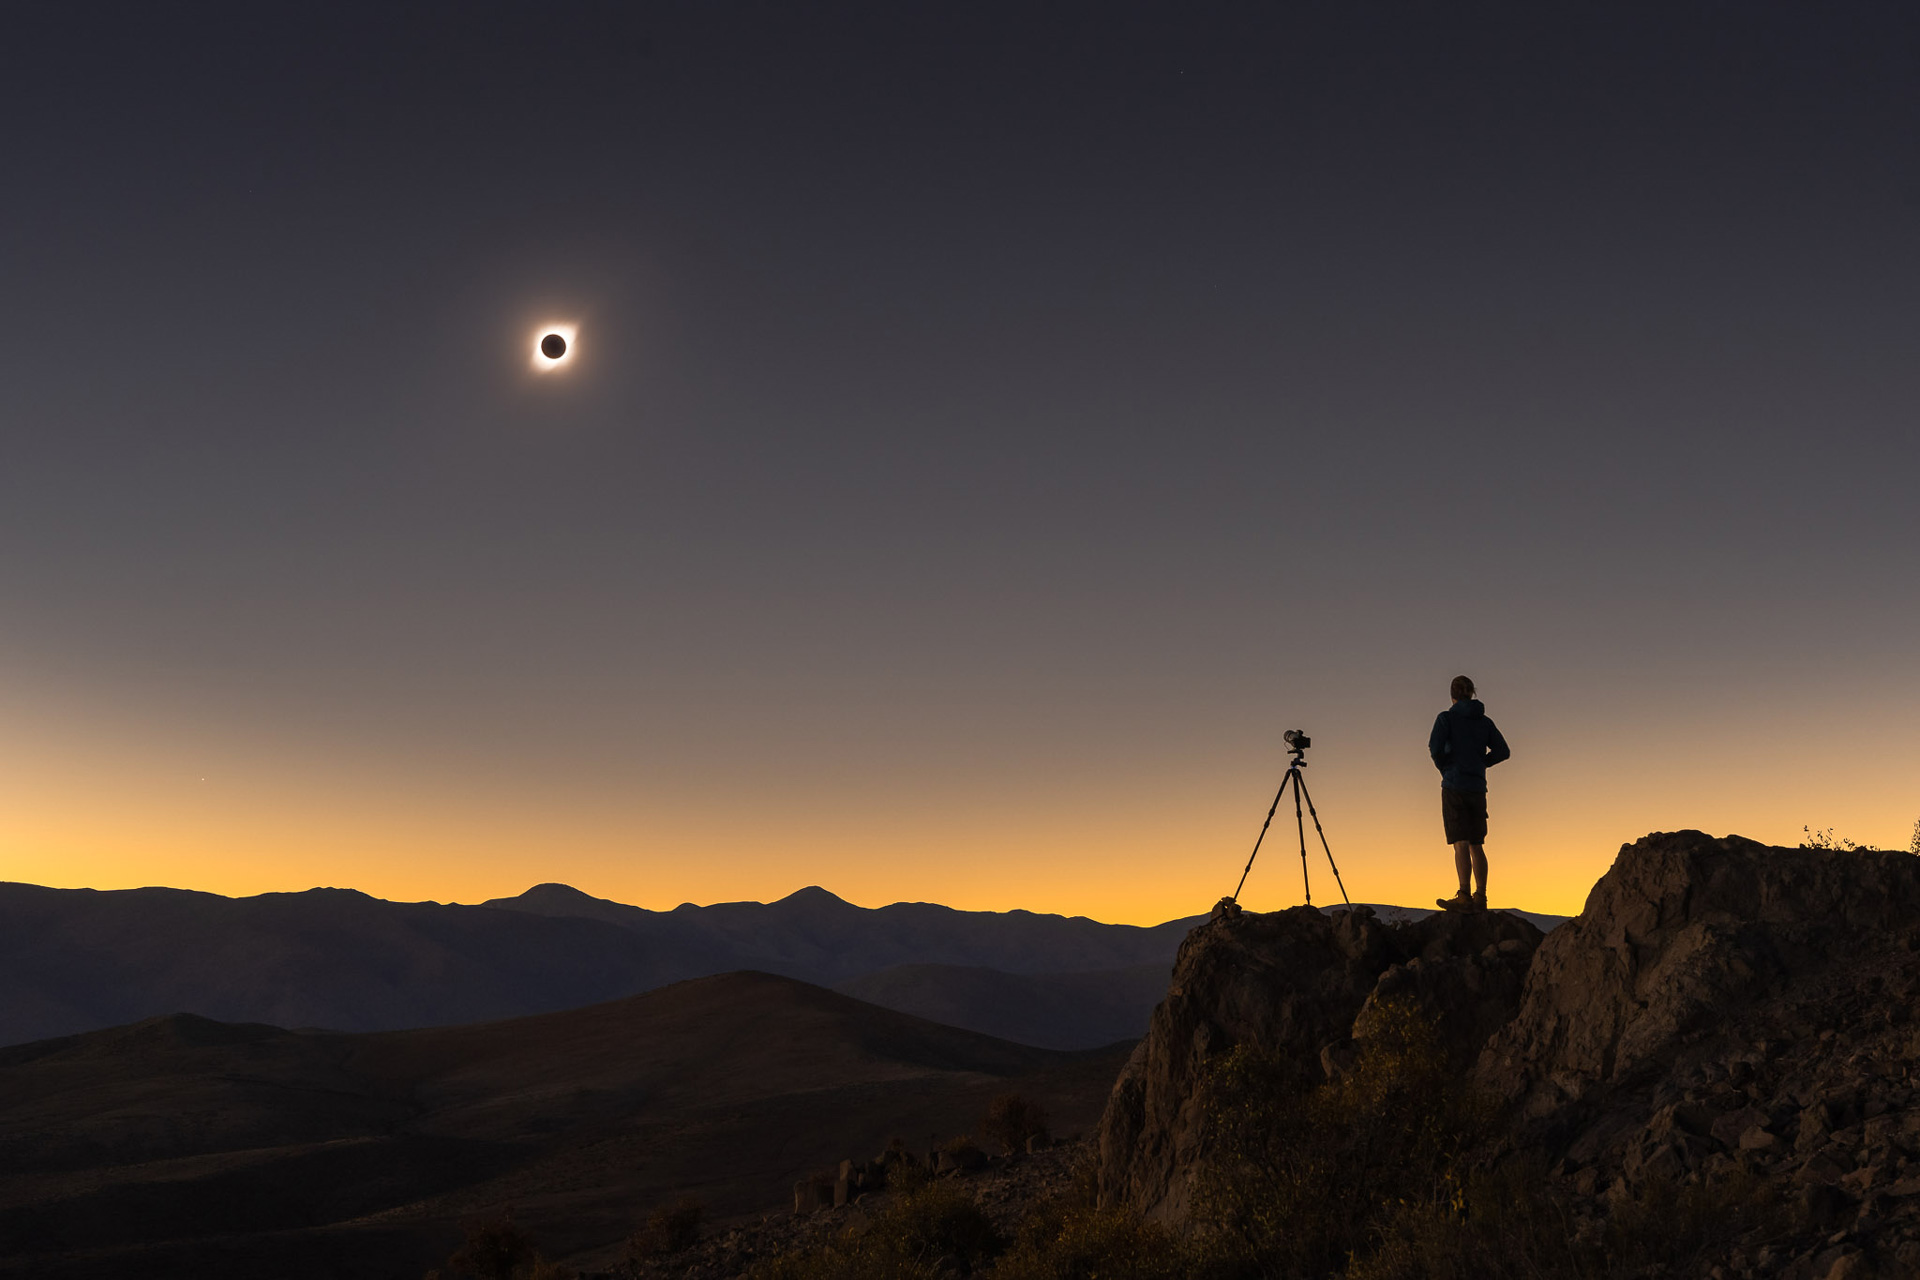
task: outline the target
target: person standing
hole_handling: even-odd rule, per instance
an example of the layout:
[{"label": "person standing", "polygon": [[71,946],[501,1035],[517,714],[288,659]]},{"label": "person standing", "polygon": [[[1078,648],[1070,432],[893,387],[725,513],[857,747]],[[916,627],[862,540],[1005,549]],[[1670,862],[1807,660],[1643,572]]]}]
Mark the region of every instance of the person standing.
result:
[{"label": "person standing", "polygon": [[[1484,848],[1488,825],[1486,769],[1511,757],[1510,748],[1480,701],[1476,700],[1473,680],[1461,674],[1451,681],[1452,706],[1438,715],[1430,735],[1429,754],[1441,775],[1442,814],[1446,840],[1453,848],[1460,889],[1453,898],[1436,900],[1440,907],[1451,910],[1486,909],[1488,869]],[[1470,888],[1470,872],[1478,889]]]}]

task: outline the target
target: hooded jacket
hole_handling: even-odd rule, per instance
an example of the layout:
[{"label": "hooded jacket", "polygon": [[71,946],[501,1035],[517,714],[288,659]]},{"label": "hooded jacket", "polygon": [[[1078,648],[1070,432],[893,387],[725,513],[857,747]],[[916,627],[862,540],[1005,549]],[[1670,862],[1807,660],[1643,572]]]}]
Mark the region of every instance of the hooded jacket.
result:
[{"label": "hooded jacket", "polygon": [[1442,775],[1442,788],[1472,792],[1486,792],[1486,788],[1485,769],[1510,758],[1509,747],[1492,720],[1486,716],[1483,703],[1472,698],[1455,702],[1436,718],[1429,742],[1430,756]]}]

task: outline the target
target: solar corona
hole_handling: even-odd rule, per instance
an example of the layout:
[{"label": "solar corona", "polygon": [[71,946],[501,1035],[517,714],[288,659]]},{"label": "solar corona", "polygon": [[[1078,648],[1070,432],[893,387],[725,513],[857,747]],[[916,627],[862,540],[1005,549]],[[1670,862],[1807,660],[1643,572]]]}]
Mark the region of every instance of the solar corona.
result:
[{"label": "solar corona", "polygon": [[535,372],[548,373],[562,371],[574,362],[577,328],[574,324],[547,324],[539,327],[533,335],[531,362]]}]

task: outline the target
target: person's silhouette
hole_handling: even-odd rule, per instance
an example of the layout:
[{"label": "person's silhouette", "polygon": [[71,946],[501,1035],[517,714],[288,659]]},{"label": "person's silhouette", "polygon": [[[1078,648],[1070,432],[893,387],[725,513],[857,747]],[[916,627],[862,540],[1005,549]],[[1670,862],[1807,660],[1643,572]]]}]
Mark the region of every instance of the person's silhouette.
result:
[{"label": "person's silhouette", "polygon": [[[1453,898],[1437,900],[1438,905],[1449,910],[1486,909],[1488,869],[1484,846],[1488,827],[1486,769],[1511,757],[1510,748],[1480,701],[1476,700],[1473,680],[1461,674],[1451,682],[1452,706],[1438,715],[1430,735],[1429,753],[1442,776],[1442,814],[1446,840],[1453,848],[1460,890]],[[1469,881],[1470,872],[1478,887],[1473,891]]]}]

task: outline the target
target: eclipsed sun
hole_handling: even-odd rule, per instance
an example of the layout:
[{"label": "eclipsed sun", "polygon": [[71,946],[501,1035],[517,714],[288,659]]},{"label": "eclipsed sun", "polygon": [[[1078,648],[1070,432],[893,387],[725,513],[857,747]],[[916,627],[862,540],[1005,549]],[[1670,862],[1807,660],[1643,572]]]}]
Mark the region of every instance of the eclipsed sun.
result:
[{"label": "eclipsed sun", "polygon": [[540,327],[534,334],[532,348],[532,366],[536,372],[553,372],[563,369],[574,360],[576,341],[576,326],[569,324],[551,324]]}]

